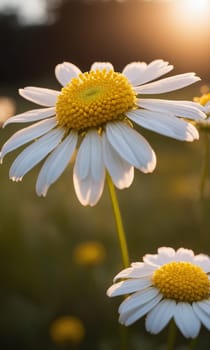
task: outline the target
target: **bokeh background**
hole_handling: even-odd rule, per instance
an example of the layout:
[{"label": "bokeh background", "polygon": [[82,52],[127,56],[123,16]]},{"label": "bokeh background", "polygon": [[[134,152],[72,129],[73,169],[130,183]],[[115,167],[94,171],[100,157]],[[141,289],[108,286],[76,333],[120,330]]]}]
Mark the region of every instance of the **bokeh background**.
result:
[{"label": "bokeh background", "polygon": [[[0,349],[7,350],[19,349],[24,350],[89,349],[93,350],[120,349],[120,329],[117,322],[117,308],[121,299],[109,300],[104,293],[112,282],[112,278],[122,268],[121,259],[107,187],[99,204],[93,208],[82,207],[77,200],[72,186],[72,166],[51,189],[45,199],[36,196],[34,187],[39,166],[27,175],[21,184],[12,183],[8,178],[9,167],[19,150],[7,156],[0,170],[0,325]],[[159,97],[191,100],[210,89],[210,0],[155,0],[151,1],[135,0],[120,1],[108,0],[29,0],[0,0],[0,122],[12,115],[34,108],[32,104],[19,97],[17,91],[18,87],[33,86],[60,88],[54,77],[54,65],[64,61],[71,61],[83,70],[88,70],[93,61],[111,61],[118,72],[130,61],[150,61],[159,57],[175,65],[174,74],[195,71],[203,80],[191,87]],[[204,196],[200,197],[200,186],[205,154],[209,140],[208,132],[201,131],[200,140],[191,144],[169,139],[143,130],[139,130],[149,141],[157,154],[158,164],[154,174],[144,175],[136,171],[134,184],[128,190],[118,191],[119,199],[127,235],[131,261],[140,260],[145,253],[154,253],[159,246],[187,247],[210,255],[210,182],[207,174]],[[158,338],[145,333],[143,320],[129,329],[129,350],[163,349],[167,332],[163,331]],[[209,349],[210,336],[204,329],[197,345],[197,349]],[[18,129],[18,125],[10,125],[1,131],[1,144]],[[177,349],[186,349],[187,341],[179,335]]]}]

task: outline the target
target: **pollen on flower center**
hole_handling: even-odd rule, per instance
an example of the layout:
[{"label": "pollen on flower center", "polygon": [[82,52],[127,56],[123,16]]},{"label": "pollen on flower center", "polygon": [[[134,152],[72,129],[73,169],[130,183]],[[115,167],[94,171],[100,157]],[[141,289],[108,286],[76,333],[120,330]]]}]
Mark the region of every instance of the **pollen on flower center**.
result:
[{"label": "pollen on flower center", "polygon": [[165,298],[173,299],[177,301],[182,301],[189,302],[198,301],[207,298],[210,291],[210,283],[207,275],[200,267],[188,262],[171,262],[164,265],[157,269],[153,274],[152,279],[154,286],[158,288]]},{"label": "pollen on flower center", "polygon": [[136,96],[131,85],[125,76],[112,70],[108,71],[105,69],[101,71],[100,70],[92,71],[81,74],[76,78],[74,78],[62,89],[61,93],[58,97],[56,105],[56,115],[59,125],[72,129],[81,130],[92,127],[101,127],[104,123],[115,120],[120,120],[124,118],[124,113],[135,106]]}]

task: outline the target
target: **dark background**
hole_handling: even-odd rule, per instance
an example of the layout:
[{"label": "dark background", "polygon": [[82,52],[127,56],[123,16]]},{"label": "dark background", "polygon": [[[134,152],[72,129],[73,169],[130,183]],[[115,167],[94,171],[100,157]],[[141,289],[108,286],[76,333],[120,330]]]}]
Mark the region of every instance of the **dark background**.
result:
[{"label": "dark background", "polygon": [[77,0],[72,1],[64,0],[58,2],[56,7],[56,2],[47,1],[48,7],[48,18],[55,18],[52,24],[47,23],[39,26],[19,25],[16,14],[9,13],[0,15],[0,45],[1,49],[0,62],[0,83],[12,84],[35,79],[52,75],[55,64],[66,60],[74,63],[87,70],[92,62],[98,60],[112,61],[118,70],[131,61],[150,61],[157,58],[162,58],[175,65],[177,72],[194,71],[206,81],[210,80],[210,67],[209,63],[210,51],[210,8],[201,14],[187,12],[185,7],[177,7],[173,1],[169,2],[155,0],[150,2],[131,0],[122,2],[114,1],[92,1],[88,2]]}]

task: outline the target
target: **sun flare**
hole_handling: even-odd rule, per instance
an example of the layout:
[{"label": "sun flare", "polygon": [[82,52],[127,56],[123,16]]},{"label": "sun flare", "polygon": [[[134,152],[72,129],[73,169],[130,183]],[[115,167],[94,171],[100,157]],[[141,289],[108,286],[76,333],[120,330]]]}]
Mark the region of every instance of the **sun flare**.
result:
[{"label": "sun flare", "polygon": [[210,0],[175,0],[171,3],[173,3],[173,18],[177,25],[177,31],[183,34],[184,33],[191,36],[193,35],[194,38],[202,36],[205,30],[208,30],[209,19],[210,7]]},{"label": "sun flare", "polygon": [[187,10],[189,14],[192,13],[197,13],[205,12],[208,8],[209,4],[209,0],[182,0],[182,6]]},{"label": "sun flare", "polygon": [[210,1],[208,0],[178,0],[177,3],[178,6],[181,11],[184,12],[185,16],[189,18],[190,17],[198,17],[205,15],[208,10],[210,6]]}]

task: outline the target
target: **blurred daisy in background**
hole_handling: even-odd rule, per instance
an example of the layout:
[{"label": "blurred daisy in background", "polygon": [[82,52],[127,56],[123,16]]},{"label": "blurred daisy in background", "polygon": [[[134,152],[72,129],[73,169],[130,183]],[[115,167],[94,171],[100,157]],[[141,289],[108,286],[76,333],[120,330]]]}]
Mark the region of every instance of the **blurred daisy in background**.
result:
[{"label": "blurred daisy in background", "polygon": [[53,342],[59,345],[66,344],[79,344],[82,342],[85,335],[85,328],[82,322],[79,318],[72,316],[64,316],[58,318],[54,320],[50,326],[49,332],[51,338]]},{"label": "blurred daisy in background", "polygon": [[194,125],[201,129],[209,129],[210,127],[210,90],[207,85],[204,85],[202,89],[201,87],[201,93],[203,89],[203,91],[202,95],[200,97],[196,97],[194,98],[194,102],[199,103],[203,106],[203,110],[206,114],[207,118],[202,120],[198,120],[194,122]]},{"label": "blurred daisy in background", "polygon": [[194,100],[195,102],[200,103],[203,107],[204,105],[204,112],[208,115],[210,115],[210,92],[208,92],[204,93],[202,96],[198,97],[195,97]]},{"label": "blurred daisy in background", "polygon": [[158,334],[173,318],[181,333],[187,338],[196,338],[200,330],[201,323],[210,331],[210,298],[209,300],[210,286],[209,276],[210,268],[210,258],[204,254],[195,255],[192,250],[181,248],[176,251],[174,249],[166,247],[160,247],[157,254],[148,254],[143,257],[143,262],[132,263],[130,267],[123,270],[115,276],[113,285],[108,289],[107,294],[110,297],[132,294],[121,303],[119,310],[119,322],[124,325],[129,326],[141,318],[146,315],[146,330],[153,334]]},{"label": "blurred daisy in background", "polygon": [[81,265],[85,265],[92,266],[100,264],[105,260],[106,254],[104,246],[99,242],[95,241],[89,241],[78,244],[74,249],[73,254],[73,259],[76,264]]},{"label": "blurred daisy in background", "polygon": [[160,59],[147,64],[143,62],[134,62],[127,65],[121,73],[115,72],[111,63],[94,63],[89,72],[82,73],[79,68],[72,64],[65,62],[56,66],[55,75],[63,87],[61,91],[35,87],[28,87],[19,90],[20,95],[26,99],[46,108],[36,109],[14,116],[4,123],[4,126],[13,123],[37,122],[17,132],[4,145],[1,152],[1,160],[8,153],[25,144],[34,141],[22,151],[13,163],[10,169],[10,178],[14,181],[21,181],[24,175],[43,159],[46,159],[37,178],[36,191],[39,196],[45,196],[50,186],[58,179],[74,155],[75,159],[73,174],[74,187],[78,198],[82,205],[95,205],[101,197],[103,191],[106,171],[108,172],[115,186],[120,189],[128,188],[134,180],[134,167],[145,173],[151,173],[156,168],[156,156],[148,142],[133,128],[133,123],[158,133],[178,140],[191,141],[198,139],[199,135],[197,129],[185,119],[198,120],[205,118],[202,106],[196,102],[143,98],[143,95],[165,93],[185,87],[200,80],[194,73],[187,73],[153,81],[172,70],[173,66]]},{"label": "blurred daisy in background", "polygon": [[6,120],[12,116],[13,116],[16,110],[16,106],[15,102],[12,98],[3,96],[0,96],[0,128]]},{"label": "blurred daisy in background", "polygon": [[200,89],[201,96],[200,97],[196,97],[195,96],[194,101],[198,103],[202,106],[207,118],[202,120],[197,120],[192,123],[202,132],[203,148],[201,157],[202,161],[200,183],[199,190],[200,188],[200,198],[204,198],[206,185],[207,185],[209,168],[209,141],[210,119],[210,90],[208,85],[203,85]]}]

